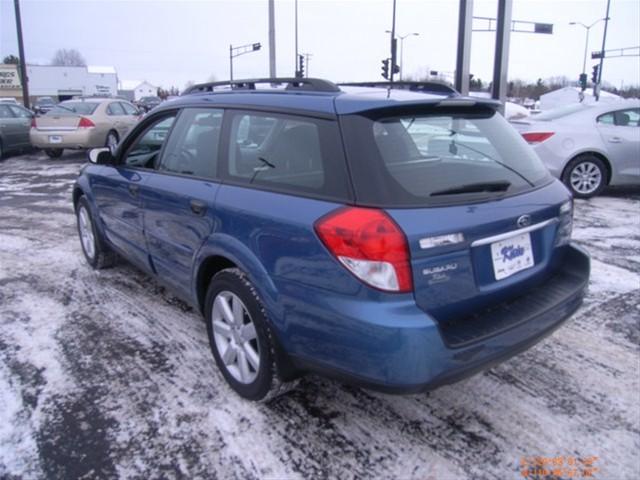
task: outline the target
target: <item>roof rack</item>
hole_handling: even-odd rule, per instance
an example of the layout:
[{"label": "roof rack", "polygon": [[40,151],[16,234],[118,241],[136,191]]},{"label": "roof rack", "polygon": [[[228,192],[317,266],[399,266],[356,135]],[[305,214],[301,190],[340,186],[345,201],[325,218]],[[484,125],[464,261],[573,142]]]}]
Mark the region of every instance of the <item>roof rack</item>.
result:
[{"label": "roof rack", "polygon": [[379,87],[397,89],[407,90],[425,93],[435,93],[446,94],[450,96],[456,96],[460,93],[452,87],[443,83],[435,82],[403,81],[390,82],[386,81],[373,81],[371,82],[358,82],[340,83],[339,86]]},{"label": "roof rack", "polygon": [[278,85],[286,84],[285,90],[327,92],[339,92],[340,90],[337,85],[327,80],[315,78],[264,78],[260,79],[248,79],[228,81],[211,82],[195,85],[185,90],[182,95],[189,94],[210,92],[214,92],[217,87],[225,87],[232,90],[256,90],[256,84],[269,84],[273,86]]}]

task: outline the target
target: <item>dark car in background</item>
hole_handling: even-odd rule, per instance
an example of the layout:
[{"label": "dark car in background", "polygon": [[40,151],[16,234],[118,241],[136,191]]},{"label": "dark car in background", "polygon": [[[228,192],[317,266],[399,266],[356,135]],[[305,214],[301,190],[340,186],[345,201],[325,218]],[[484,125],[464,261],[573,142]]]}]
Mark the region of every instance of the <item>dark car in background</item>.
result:
[{"label": "dark car in background", "polygon": [[341,87],[322,79],[249,80],[194,86],[178,99],[156,108],[114,149],[93,149],[72,190],[81,244],[87,261],[93,268],[105,268],[117,253],[167,285],[205,315],[212,354],[224,378],[241,397],[260,401],[282,392],[283,383],[307,372],[317,372],[359,385],[391,392],[417,392],[454,382],[524,351],[559,327],[580,306],[589,278],[589,256],[571,242],[573,203],[567,188],[554,179],[524,140],[497,111],[498,102],[461,96],[454,91],[408,92],[385,88]]},{"label": "dark car in background", "polygon": [[0,102],[0,159],[8,152],[25,150],[31,148],[30,137],[30,129],[34,115],[32,112],[19,105],[7,102]]},{"label": "dark car in background", "polygon": [[45,114],[51,110],[55,107],[56,103],[52,97],[40,97],[34,102],[33,109],[34,113],[41,115]]},{"label": "dark car in background", "polygon": [[146,97],[142,97],[137,103],[138,108],[139,108],[145,112],[148,112],[159,105],[163,101],[159,97],[151,96]]}]

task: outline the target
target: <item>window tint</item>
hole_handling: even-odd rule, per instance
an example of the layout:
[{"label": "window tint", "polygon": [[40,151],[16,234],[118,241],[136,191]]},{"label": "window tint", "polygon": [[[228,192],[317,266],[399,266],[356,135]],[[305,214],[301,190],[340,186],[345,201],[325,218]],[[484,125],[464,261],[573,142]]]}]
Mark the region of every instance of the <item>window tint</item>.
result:
[{"label": "window tint", "polygon": [[32,116],[31,112],[23,108],[17,106],[9,105],[9,109],[14,113],[16,117],[23,118],[31,118]]},{"label": "window tint", "polygon": [[428,115],[417,110],[415,115],[405,115],[398,117],[383,117],[384,111],[372,118],[362,115],[348,115],[344,121],[344,134],[357,197],[362,203],[377,206],[421,206],[469,200],[484,200],[492,196],[500,196],[518,193],[550,181],[549,173],[533,151],[501,115],[485,109],[460,110]]},{"label": "window tint", "polygon": [[170,116],[159,119],[143,132],[134,142],[123,157],[123,163],[128,166],[147,168],[154,168],[161,149],[167,137],[171,127],[175,119],[175,114]]},{"label": "window tint", "polygon": [[89,115],[93,114],[99,104],[98,102],[72,101],[66,101],[60,103],[50,110],[47,114],[56,115],[64,114],[75,113],[83,115]]},{"label": "window tint", "polygon": [[615,124],[619,126],[627,126],[636,127],[640,126],[640,109],[631,109],[627,110],[615,112]]},{"label": "window tint", "polygon": [[344,199],[347,195],[347,180],[345,162],[337,126],[334,121],[272,114],[250,113],[236,113],[231,122],[231,136],[229,144],[228,161],[225,172],[232,180],[265,188],[287,192],[300,192],[327,197]]},{"label": "window tint", "polygon": [[166,147],[159,169],[163,171],[208,178],[215,178],[217,171],[218,147],[223,114],[223,110],[217,109],[197,108],[199,109],[186,109],[181,113]]},{"label": "window tint", "polygon": [[125,115],[125,113],[120,103],[118,102],[114,102],[109,104],[106,110],[107,115],[114,116],[118,116]]},{"label": "window tint", "polygon": [[126,115],[135,115],[138,113],[136,109],[131,105],[127,103],[121,102],[120,104],[124,111]]},{"label": "window tint", "polygon": [[597,122],[602,124],[609,125],[614,125],[615,121],[614,120],[614,116],[613,112],[599,116],[597,119]]},{"label": "window tint", "polygon": [[13,118],[13,115],[7,105],[0,105],[0,118]]}]

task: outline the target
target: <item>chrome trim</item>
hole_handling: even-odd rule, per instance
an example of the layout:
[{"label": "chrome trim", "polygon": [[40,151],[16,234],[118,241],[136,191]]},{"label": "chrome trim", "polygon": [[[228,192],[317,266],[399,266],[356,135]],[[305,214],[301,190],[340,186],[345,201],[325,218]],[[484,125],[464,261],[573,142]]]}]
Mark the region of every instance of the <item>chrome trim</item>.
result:
[{"label": "chrome trim", "polygon": [[527,227],[496,235],[476,240],[471,243],[471,247],[475,247],[490,244],[499,241],[505,240],[521,234],[527,233],[541,229],[545,227],[559,222],[559,218],[553,218]]},{"label": "chrome trim", "polygon": [[37,126],[39,127],[35,127],[37,131],[43,131],[48,132],[61,131],[66,132],[70,131],[74,131],[78,129],[77,127],[60,127],[54,126],[50,127],[42,126],[44,127]]}]

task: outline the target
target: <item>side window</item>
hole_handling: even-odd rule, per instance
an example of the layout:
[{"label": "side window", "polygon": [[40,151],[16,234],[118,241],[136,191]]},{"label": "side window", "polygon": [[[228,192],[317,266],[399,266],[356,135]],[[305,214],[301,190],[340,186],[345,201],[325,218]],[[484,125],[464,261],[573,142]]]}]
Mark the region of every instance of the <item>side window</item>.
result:
[{"label": "side window", "polygon": [[613,125],[615,124],[614,119],[614,114],[615,113],[612,112],[602,115],[597,118],[597,122],[602,124],[609,125]]},{"label": "side window", "polygon": [[223,114],[223,110],[206,108],[187,108],[182,111],[165,149],[159,170],[186,175],[209,178],[216,178],[218,154],[218,147]]},{"label": "side window", "polygon": [[12,118],[14,117],[7,105],[0,105],[0,118]]},{"label": "side window", "polygon": [[275,190],[306,192],[326,196],[345,196],[344,171],[344,160],[337,127],[333,121],[283,115],[254,113],[236,113],[231,122],[231,136],[225,175],[238,182],[270,187]]},{"label": "side window", "polygon": [[32,114],[27,110],[16,106],[8,105],[8,108],[13,112],[16,117],[21,118],[31,118]]},{"label": "side window", "polygon": [[615,117],[615,124],[618,126],[627,126],[636,127],[640,126],[640,109],[628,109],[630,110],[618,111],[614,113]]},{"label": "side window", "polygon": [[138,113],[136,109],[131,105],[127,103],[121,102],[120,104],[124,111],[126,115],[135,115]]},{"label": "side window", "polygon": [[108,116],[118,116],[125,115],[125,113],[120,103],[118,102],[114,102],[109,104],[106,110]]},{"label": "side window", "polygon": [[122,163],[128,166],[146,168],[153,168],[157,162],[158,156],[166,139],[175,119],[175,113],[173,115],[159,119],[148,128],[142,132],[123,156]]}]

